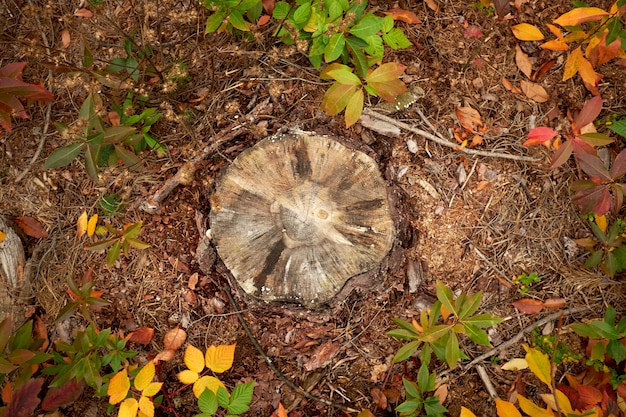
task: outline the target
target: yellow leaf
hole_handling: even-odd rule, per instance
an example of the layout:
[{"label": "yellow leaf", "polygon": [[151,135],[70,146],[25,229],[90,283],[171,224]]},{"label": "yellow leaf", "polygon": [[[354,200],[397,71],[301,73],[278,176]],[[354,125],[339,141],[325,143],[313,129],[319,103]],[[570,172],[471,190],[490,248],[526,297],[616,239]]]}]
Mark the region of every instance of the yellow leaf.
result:
[{"label": "yellow leaf", "polygon": [[522,417],[521,413],[517,409],[512,403],[498,399],[495,399],[496,403],[496,408],[498,417]]},{"label": "yellow leaf", "polygon": [[574,411],[572,407],[568,397],[561,391],[557,389],[556,391],[555,389],[555,396],[558,402],[561,412],[568,414],[574,413]]},{"label": "yellow leaf", "polygon": [[357,122],[360,117],[362,113],[363,109],[364,95],[362,88],[357,90],[349,100],[346,107],[345,112],[345,118],[346,128],[348,128]]},{"label": "yellow leaf", "polygon": [[6,237],[7,236],[6,233],[5,233],[1,231],[0,232],[0,242],[2,242]]},{"label": "yellow leaf", "polygon": [[98,218],[98,214],[95,214],[89,219],[88,224],[86,230],[87,230],[87,234],[90,238],[91,237],[93,236],[97,225]]},{"label": "yellow leaf", "polygon": [[110,379],[108,388],[107,389],[107,393],[110,397],[109,402],[111,404],[116,404],[125,399],[127,395],[130,388],[130,381],[128,377],[127,370],[123,369]]},{"label": "yellow leaf", "polygon": [[148,397],[154,396],[155,395],[160,391],[163,384],[164,383],[158,382],[151,382],[146,388],[142,390],[142,395]]},{"label": "yellow leaf", "polygon": [[593,21],[601,20],[603,17],[608,15],[608,13],[602,9],[595,7],[582,7],[578,8],[575,8],[568,12],[562,15],[553,22],[563,27],[570,26],[576,26],[586,22]]},{"label": "yellow leaf", "polygon": [[544,36],[539,29],[535,26],[525,23],[520,23],[522,24],[515,25],[511,27],[513,33],[516,38],[520,40],[527,41],[534,41],[543,40]]},{"label": "yellow leaf", "polygon": [[528,368],[528,364],[525,359],[521,358],[514,358],[502,365],[501,369],[506,370],[521,370],[526,369]]},{"label": "yellow leaf", "polygon": [[184,370],[177,374],[178,379],[184,384],[190,384],[194,383],[198,380],[199,376],[198,373],[190,370]]},{"label": "yellow leaf", "polygon": [[551,40],[540,45],[540,48],[549,50],[558,51],[564,51],[569,50],[569,46],[567,44],[560,40]]},{"label": "yellow leaf", "polygon": [[461,409],[459,417],[476,417],[476,416],[473,412],[466,408],[462,406]]},{"label": "yellow leaf", "polygon": [[[594,36],[589,42],[586,48],[585,53],[586,58],[590,58],[591,52],[600,42],[605,40],[607,38],[604,38],[600,36]],[[608,33],[608,30],[603,31]]]},{"label": "yellow leaf", "polygon": [[151,383],[155,375],[155,367],[154,363],[150,361],[141,369],[135,378],[134,385],[137,390],[142,391]]},{"label": "yellow leaf", "polygon": [[583,58],[582,51],[580,47],[578,47],[570,53],[565,64],[563,78],[562,80],[565,81],[569,79],[575,75],[578,71],[580,67]]},{"label": "yellow leaf", "polygon": [[138,403],[136,399],[131,397],[125,400],[120,404],[120,408],[118,413],[118,417],[134,417],[137,415],[138,407]]},{"label": "yellow leaf", "polygon": [[198,399],[205,389],[208,389],[215,393],[217,393],[218,388],[221,387],[226,388],[222,382],[218,378],[211,376],[204,376],[194,383],[193,390],[194,394]]},{"label": "yellow leaf", "polygon": [[605,215],[601,215],[603,216],[596,216],[595,218],[595,222],[602,231],[602,232],[606,232],[607,226],[607,220]]},{"label": "yellow leaf", "polygon": [[596,86],[596,73],[591,64],[585,57],[581,57],[581,62],[578,71],[583,81],[592,86]]},{"label": "yellow leaf", "polygon": [[543,382],[548,386],[551,387],[551,365],[548,356],[537,349],[533,348],[523,345],[523,346],[527,353],[525,358],[528,363],[530,370]]},{"label": "yellow leaf", "polygon": [[188,345],[185,351],[184,356],[184,362],[188,369],[197,373],[201,372],[204,368],[205,363],[204,361],[204,357],[201,351],[197,348],[191,345]]},{"label": "yellow leaf", "polygon": [[422,333],[424,330],[422,326],[414,319],[413,318],[412,323],[413,327],[419,332]]},{"label": "yellow leaf", "polygon": [[206,365],[210,370],[216,373],[221,373],[231,368],[234,360],[234,354],[236,343],[231,345],[220,345],[216,347],[212,345],[207,349],[205,357]]},{"label": "yellow leaf", "polygon": [[149,417],[154,417],[154,405],[152,401],[148,398],[144,396],[141,396],[138,403],[138,407],[140,411],[144,414]]},{"label": "yellow leaf", "polygon": [[531,401],[527,399],[519,394],[517,394],[517,398],[519,403],[520,408],[527,414],[531,417],[544,417],[548,414],[546,410],[538,406]]},{"label": "yellow leaf", "polygon": [[563,38],[562,31],[561,33],[560,29],[555,26],[551,24],[546,24],[546,25],[552,34],[553,34],[560,40],[564,39]]},{"label": "yellow leaf", "polygon": [[562,40],[563,42],[567,43],[571,43],[577,41],[582,40],[587,38],[587,33],[581,30],[577,30],[566,35]]},{"label": "yellow leaf", "polygon": [[79,217],[77,221],[77,231],[76,238],[79,239],[84,235],[87,229],[88,221],[88,217],[86,211],[83,211],[83,212]]}]

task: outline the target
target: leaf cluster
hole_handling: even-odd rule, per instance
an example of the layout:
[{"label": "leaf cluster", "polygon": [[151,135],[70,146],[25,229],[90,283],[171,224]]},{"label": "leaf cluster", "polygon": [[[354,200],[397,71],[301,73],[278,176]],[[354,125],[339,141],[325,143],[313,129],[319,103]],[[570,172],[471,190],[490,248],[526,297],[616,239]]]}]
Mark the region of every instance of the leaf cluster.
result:
[{"label": "leaf cluster", "polygon": [[87,321],[93,322],[93,318],[91,315],[90,308],[102,308],[110,303],[102,298],[103,292],[94,290],[95,283],[91,279],[91,268],[86,275],[86,282],[79,287],[77,283],[72,278],[68,278],[68,284],[69,288],[67,292],[72,299],[59,311],[55,321],[61,321],[66,319],[77,312],[80,312]]},{"label": "leaf cluster", "polygon": [[161,389],[163,384],[162,382],[153,382],[156,372],[154,362],[150,361],[145,365],[134,375],[133,382],[134,391],[131,391],[131,382],[126,367],[111,378],[108,385],[107,392],[110,404],[114,405],[120,403],[118,417],[136,417],[139,412],[141,417],[154,417],[155,413],[153,398]]},{"label": "leaf cluster", "polygon": [[22,72],[27,63],[25,62],[9,63],[0,69],[0,127],[10,132],[12,131],[11,116],[14,112],[20,117],[24,119],[29,118],[21,101],[22,100],[35,101],[42,103],[47,103],[52,101],[54,97],[51,93],[40,86],[34,84],[30,84],[23,81]]},{"label": "leaf cluster", "polygon": [[424,349],[422,353],[422,363],[419,370],[416,383],[405,378],[402,380],[406,396],[405,401],[396,407],[396,411],[400,416],[407,417],[416,417],[422,413],[429,417],[443,417],[447,410],[440,402],[439,397],[433,395],[429,396],[426,394],[435,390],[436,376],[435,372],[430,373],[428,370],[428,365],[430,361],[428,349]]},{"label": "leaf cluster", "polygon": [[587,249],[590,253],[585,263],[585,267],[592,268],[599,265],[604,273],[612,277],[621,272],[626,268],[626,246],[624,246],[624,238],[626,235],[626,224],[623,220],[617,219],[607,231],[607,223],[606,216],[590,216],[588,223],[594,235],[595,239],[589,238],[581,238],[574,241],[579,245]]},{"label": "leaf cluster", "polygon": [[473,342],[480,345],[491,346],[487,333],[483,329],[493,326],[501,322],[501,318],[488,314],[475,314],[481,305],[482,297],[482,291],[469,295],[462,293],[458,298],[454,298],[452,291],[440,282],[436,282],[437,300],[429,311],[421,311],[419,324],[415,319],[412,323],[396,318],[392,319],[400,328],[389,331],[387,335],[410,342],[401,347],[392,361],[398,362],[408,359],[424,344],[435,353],[436,357],[452,368],[457,364],[460,359],[467,359],[466,355],[462,352],[459,346],[459,335],[464,334]]},{"label": "leaf cluster", "polygon": [[530,288],[533,284],[541,282],[541,278],[537,275],[538,274],[534,272],[530,274],[523,273],[515,277],[513,280],[514,283],[520,285],[517,291],[521,294],[526,294]]},{"label": "leaf cluster", "polygon": [[104,224],[105,231],[115,236],[85,245],[85,249],[95,251],[107,250],[106,261],[108,266],[114,265],[122,252],[127,257],[131,248],[139,250],[147,249],[150,245],[137,238],[141,231],[142,221],[137,223],[125,225],[122,230],[118,230],[107,223]]},{"label": "leaf cluster", "polygon": [[98,114],[103,105],[101,98],[98,94],[89,94],[83,103],[79,111],[79,120],[72,126],[56,123],[57,130],[61,133],[72,137],[73,143],[61,147],[52,152],[45,161],[44,168],[48,169],[61,167],[69,164],[80,155],[84,156],[86,172],[93,181],[97,182],[100,167],[117,165],[120,161],[129,168],[134,169],[141,166],[141,159],[135,154],[149,146],[163,153],[164,148],[149,132],[150,128],[160,117],[155,108],[149,108],[137,115],[125,116],[130,104],[131,95],[121,107],[115,107],[117,117],[112,118],[113,122],[110,126],[106,126],[105,120]]}]

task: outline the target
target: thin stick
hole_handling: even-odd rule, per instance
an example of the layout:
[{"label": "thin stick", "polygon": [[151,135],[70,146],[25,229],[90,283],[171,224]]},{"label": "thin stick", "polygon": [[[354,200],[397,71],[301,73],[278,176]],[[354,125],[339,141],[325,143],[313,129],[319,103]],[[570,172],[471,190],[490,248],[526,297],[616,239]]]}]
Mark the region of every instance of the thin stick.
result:
[{"label": "thin stick", "polygon": [[[455,143],[449,141],[437,134],[433,134],[420,129],[376,112],[371,109],[365,108],[362,113],[393,125],[421,136],[434,142],[442,146],[448,147],[465,154],[514,160],[528,162],[535,162],[540,159],[529,157],[496,152],[483,151],[474,149],[462,148]],[[428,123],[432,129],[432,124]]]},{"label": "thin stick", "polygon": [[499,397],[483,365],[476,365],[477,372],[486,388],[492,399],[495,399],[500,398]]},{"label": "thin stick", "polygon": [[267,356],[260,344],[252,333],[242,315],[238,304],[231,294],[231,288],[227,283],[222,289],[228,297],[232,307],[237,314],[237,316],[248,337],[259,353],[278,378],[299,394],[311,400],[322,403],[328,406],[334,407],[350,413],[354,413],[359,411],[342,404],[336,403],[321,397],[316,396],[310,393],[290,380],[277,368],[272,359]]},{"label": "thin stick", "polygon": [[196,170],[196,165],[218,150],[220,146],[238,136],[245,131],[245,126],[253,122],[258,117],[263,114],[271,114],[272,106],[268,99],[259,104],[246,116],[246,120],[240,123],[233,123],[223,129],[211,139],[211,143],[205,146],[202,151],[182,166],[174,176],[165,181],[161,187],[152,195],[139,204],[140,209],[148,213],[154,213],[158,209],[161,202],[180,184],[187,184],[191,181]]}]

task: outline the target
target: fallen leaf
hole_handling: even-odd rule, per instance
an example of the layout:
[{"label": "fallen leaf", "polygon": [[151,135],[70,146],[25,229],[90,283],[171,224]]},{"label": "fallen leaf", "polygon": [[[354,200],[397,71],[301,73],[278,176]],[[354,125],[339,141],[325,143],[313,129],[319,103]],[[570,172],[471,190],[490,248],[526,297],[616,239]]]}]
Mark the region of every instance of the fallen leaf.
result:
[{"label": "fallen leaf", "polygon": [[542,310],[544,306],[543,302],[539,300],[526,298],[524,299],[518,300],[512,303],[514,307],[523,313],[528,314],[536,314]]},{"label": "fallen leaf", "polygon": [[433,396],[438,398],[439,399],[439,403],[442,404],[446,401],[448,395],[448,391],[447,384],[442,384],[437,388],[433,394]]},{"label": "fallen leaf", "polygon": [[196,286],[199,280],[198,277],[198,273],[196,272],[190,276],[188,281],[188,285],[187,285],[189,289],[194,290],[196,289]]},{"label": "fallen leaf", "polygon": [[173,350],[168,349],[160,352],[151,360],[156,363],[160,361],[164,361],[166,362],[172,360],[175,356],[175,351]]},{"label": "fallen leaf", "polygon": [[564,39],[562,33],[560,29],[554,25],[550,24],[546,24],[546,25],[552,34],[553,34],[560,40]]},{"label": "fallen leaf", "polygon": [[371,395],[374,402],[380,409],[384,410],[386,409],[388,404],[387,399],[385,395],[381,390],[377,388],[373,388],[370,392]]},{"label": "fallen leaf", "polygon": [[195,292],[191,290],[187,289],[183,289],[183,299],[189,304],[194,307],[198,306],[197,305],[197,296]]},{"label": "fallen leaf", "polygon": [[0,243],[6,238],[7,234],[1,231],[0,232]]},{"label": "fallen leaf", "polygon": [[582,57],[580,65],[578,71],[580,75],[584,82],[588,84],[593,86],[597,85],[596,83],[597,79],[597,75],[592,65],[586,58]]},{"label": "fallen leaf", "polygon": [[341,347],[340,343],[333,342],[330,340],[325,343],[317,347],[311,358],[308,362],[304,364],[304,368],[309,372],[327,366],[338,352]]},{"label": "fallen leaf", "polygon": [[479,191],[483,190],[484,189],[488,186],[489,186],[490,182],[486,180],[482,180],[484,181],[480,181],[476,186],[476,190]]},{"label": "fallen leaf", "polygon": [[513,85],[511,81],[504,77],[502,77],[501,81],[503,85],[507,90],[516,94],[520,94],[522,93],[521,89]]},{"label": "fallen leaf", "polygon": [[544,306],[547,308],[551,308],[551,309],[564,307],[567,303],[565,299],[561,298],[550,298],[544,301]]},{"label": "fallen leaf", "polygon": [[186,273],[190,273],[190,270],[188,266],[179,260],[179,259],[169,255],[168,259],[170,263],[174,268],[180,272]]},{"label": "fallen leaf", "polygon": [[272,415],[272,417],[288,417],[287,413],[283,405],[279,401],[278,409]]},{"label": "fallen leaf", "polygon": [[466,38],[470,38],[474,37],[479,38],[483,37],[484,35],[480,28],[474,25],[470,25],[465,29],[464,33],[464,37]]},{"label": "fallen leaf", "polygon": [[520,80],[520,84],[522,92],[529,98],[537,102],[544,102],[548,101],[550,97],[546,91],[541,85],[524,80]]},{"label": "fallen leaf", "polygon": [[525,23],[520,23],[522,24],[515,25],[511,27],[513,34],[517,39],[525,41],[534,41],[543,40],[544,36],[539,29],[535,26]]},{"label": "fallen leaf", "polygon": [[429,8],[435,12],[437,12],[440,10],[439,5],[434,1],[436,0],[424,0],[426,4]]},{"label": "fallen leaf", "polygon": [[184,343],[187,337],[187,335],[185,331],[179,327],[177,327],[170,330],[165,334],[164,339],[164,349],[169,349],[175,351],[179,349]]},{"label": "fallen leaf", "polygon": [[530,1],[531,0],[515,0],[514,3],[514,7],[519,11],[521,11],[521,6],[526,3]]},{"label": "fallen leaf", "polygon": [[394,20],[398,20],[410,24],[421,24],[422,22],[414,13],[408,10],[398,8],[394,8],[384,12],[386,16],[387,15],[391,16]]},{"label": "fallen leaf", "polygon": [[39,221],[31,217],[27,216],[21,216],[14,219],[16,224],[23,230],[26,235],[37,238],[44,238],[48,237],[48,234]]},{"label": "fallen leaf", "polygon": [[112,111],[108,113],[108,119],[112,126],[120,126],[121,124],[121,117],[117,112],[113,111]]},{"label": "fallen leaf", "polygon": [[76,16],[85,18],[89,18],[93,17],[94,13],[89,10],[84,8],[82,8],[78,10],[73,14]]},{"label": "fallen leaf", "polygon": [[566,61],[563,72],[563,76],[562,81],[566,81],[575,75],[578,71],[580,67],[581,63],[584,58],[582,52],[581,47],[578,47],[570,53]]},{"label": "fallen leaf", "polygon": [[455,111],[457,117],[463,128],[471,132],[473,132],[483,125],[480,113],[476,110],[470,107],[458,107]]},{"label": "fallen leaf", "polygon": [[500,19],[503,19],[509,12],[509,1],[507,0],[493,0],[493,4],[497,15]]},{"label": "fallen leaf", "polygon": [[483,143],[483,137],[480,135],[477,134],[473,136],[471,142],[469,146],[472,147],[478,146],[479,145]]},{"label": "fallen leaf", "polygon": [[532,72],[532,65],[529,58],[527,54],[522,51],[519,45],[516,45],[516,49],[515,60],[517,65],[520,70],[527,78],[531,78]]},{"label": "fallen leaf", "polygon": [[543,77],[555,64],[557,60],[549,60],[542,64],[535,72],[531,77],[531,81],[536,81]]},{"label": "fallen leaf", "polygon": [[88,224],[88,216],[86,211],[83,211],[83,212],[79,217],[77,221],[77,229],[76,238],[79,239],[86,233]]},{"label": "fallen leaf", "polygon": [[63,48],[67,49],[70,46],[71,40],[70,32],[66,29],[63,29],[61,33],[61,40]]},{"label": "fallen leaf", "polygon": [[528,368],[528,362],[523,358],[515,358],[510,360],[501,366],[502,371],[503,370],[509,370],[514,371],[519,370],[523,370]]},{"label": "fallen leaf", "polygon": [[270,21],[271,17],[270,15],[262,15],[257,22],[258,26],[263,26],[267,24]]},{"label": "fallen leaf", "polygon": [[130,342],[141,344],[145,346],[150,343],[154,334],[154,329],[147,327],[141,327],[129,333],[126,339]]}]

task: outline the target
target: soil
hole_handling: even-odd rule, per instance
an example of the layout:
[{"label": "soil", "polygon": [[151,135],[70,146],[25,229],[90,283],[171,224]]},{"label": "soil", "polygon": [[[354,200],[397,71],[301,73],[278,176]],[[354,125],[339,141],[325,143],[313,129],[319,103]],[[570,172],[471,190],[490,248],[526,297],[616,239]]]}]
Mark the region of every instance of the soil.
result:
[{"label": "soil", "polygon": [[[623,282],[582,267],[587,254],[571,240],[590,235],[584,220],[571,203],[569,184],[579,176],[574,163],[549,171],[550,150],[521,146],[532,126],[567,127],[567,113],[577,111],[591,97],[578,78],[561,82],[564,54],[539,49],[536,42],[520,42],[536,67],[553,58],[557,64],[538,81],[551,97],[542,104],[504,88],[503,76],[516,85],[525,78],[516,65],[511,24],[526,22],[542,27],[570,9],[570,1],[528,1],[504,20],[466,1],[441,1],[437,13],[418,0],[369,3],[376,14],[397,7],[412,10],[423,22],[417,25],[399,23],[414,46],[404,50],[386,52],[385,61],[406,64],[405,83],[423,88],[424,98],[390,117],[429,131],[417,110],[421,110],[435,129],[446,137],[461,129],[454,110],[463,105],[477,109],[487,128],[479,150],[534,157],[535,162],[467,155],[406,131],[393,139],[358,125],[346,130],[342,116],[328,117],[319,108],[327,86],[303,53],[272,38],[272,24],[255,29],[251,37],[203,33],[208,11],[195,1],[105,1],[100,3],[5,0],[0,5],[0,65],[27,60],[24,80],[41,83],[56,95],[51,107],[30,105],[28,120],[13,119],[13,131],[0,138],[0,215],[35,217],[50,234],[45,240],[22,236],[29,257],[36,256],[35,296],[28,311],[45,321],[52,341],[61,337],[54,318],[66,302],[67,277],[80,281],[90,267],[97,287],[111,304],[95,313],[97,326],[127,333],[143,325],[156,330],[149,346],[133,345],[144,361],[162,350],[163,334],[178,325],[188,331],[188,342],[198,347],[237,342],[234,367],[221,376],[227,387],[254,379],[256,383],[249,415],[269,417],[281,401],[293,416],[344,415],[342,410],[305,398],[285,384],[268,366],[244,330],[229,298],[228,273],[218,259],[212,268],[201,270],[195,251],[207,232],[211,193],[221,170],[253,143],[286,127],[343,137],[370,150],[397,196],[398,209],[405,219],[397,238],[399,252],[391,258],[379,285],[355,288],[329,307],[310,311],[293,304],[258,304],[232,289],[245,321],[266,355],[287,378],[313,395],[356,409],[368,408],[377,416],[394,415],[394,404],[402,400],[402,378],[416,378],[418,362],[391,363],[401,343],[385,334],[394,327],[392,317],[410,320],[435,300],[435,283],[440,280],[457,293],[483,291],[482,311],[506,318],[489,333],[493,344],[497,346],[552,311],[531,315],[519,313],[510,303],[522,297],[510,280],[521,273],[537,272],[541,279],[524,297],[540,299],[562,297],[569,307],[587,306],[597,313],[610,304],[624,314]],[[151,131],[168,152],[141,151],[141,166],[129,171],[122,166],[102,169],[98,184],[89,179],[81,158],[64,168],[43,170],[45,157],[69,141],[55,131],[53,123],[74,124],[85,96],[97,92],[104,98],[103,117],[130,92],[150,97],[146,104],[164,114]],[[152,246],[145,251],[132,251],[107,268],[104,254],[83,250],[87,237],[76,239],[76,220],[85,209],[116,226],[143,221],[140,238]],[[457,367],[437,382],[448,390],[443,403],[455,417],[464,405],[480,416],[495,416],[495,406],[474,367]],[[98,76],[114,58],[125,57],[124,38],[133,38],[133,48],[151,46],[151,56],[140,60],[140,80],[123,79],[124,89],[107,87]],[[609,113],[626,115],[626,75],[622,67],[611,62],[601,67],[600,91]],[[230,136],[197,164],[192,178],[174,189],[152,214],[141,210],[139,205],[227,131]],[[518,374],[495,365],[522,354],[521,346],[498,352],[495,360],[483,364],[500,397],[505,399]],[[106,415],[106,400],[86,395],[63,412],[67,415]],[[163,365],[159,376],[170,392],[178,387],[174,374],[184,368],[180,351],[174,360]],[[177,416],[195,415],[199,410],[189,389],[177,401]],[[125,209],[107,217],[98,201],[113,194],[121,199]],[[471,359],[487,350],[461,338],[461,347]],[[266,99],[271,110],[246,123],[248,113]],[[390,401],[385,410],[378,407],[371,392],[378,388]],[[86,47],[95,60],[90,69],[82,67]],[[369,97],[364,105],[375,106],[379,99]],[[146,75],[147,67],[155,67],[159,75]],[[446,371],[446,365],[436,362],[438,373]],[[239,125],[239,134],[224,129]],[[563,325],[582,316],[564,319]]]}]

